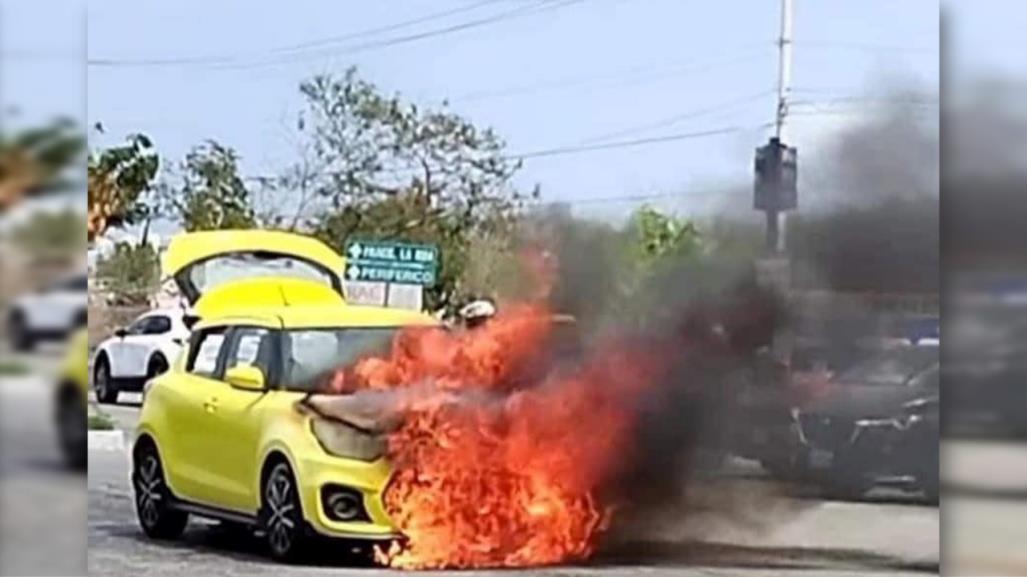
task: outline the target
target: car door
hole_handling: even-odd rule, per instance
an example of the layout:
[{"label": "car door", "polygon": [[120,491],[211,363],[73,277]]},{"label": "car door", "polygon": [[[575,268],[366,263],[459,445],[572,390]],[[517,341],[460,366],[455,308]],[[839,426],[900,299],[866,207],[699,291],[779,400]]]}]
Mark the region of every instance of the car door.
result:
[{"label": "car door", "polygon": [[211,469],[211,464],[217,461],[219,448],[213,439],[216,429],[212,426],[210,398],[218,398],[225,384],[220,381],[223,371],[226,339],[228,327],[214,326],[199,329],[193,333],[183,371],[176,374],[174,384],[163,394],[166,417],[171,426],[160,442],[169,483],[179,497],[194,502],[216,504],[219,484],[216,473]]},{"label": "car door", "polygon": [[133,339],[143,334],[144,329],[149,317],[143,316],[138,318],[130,325],[124,329],[124,336],[114,337],[106,347],[107,356],[110,364],[111,376],[115,378],[129,378],[138,375],[132,364],[132,356]]},{"label": "car door", "polygon": [[[210,420],[212,449],[210,454],[217,457],[207,465],[216,478],[217,490],[222,499],[222,506],[235,510],[253,513],[259,506],[259,496],[254,489],[254,481],[258,464],[258,447],[261,431],[261,405],[266,396],[265,392],[241,389],[224,382],[216,388],[208,402],[213,406],[208,415]],[[267,382],[271,379],[275,349],[272,330],[262,326],[235,326],[230,332],[226,343],[225,371],[240,365],[251,365],[261,369]]]},{"label": "car door", "polygon": [[170,337],[172,326],[171,318],[164,314],[152,314],[141,319],[138,332],[129,335],[124,339],[122,349],[122,356],[125,362],[125,377],[145,377],[148,370],[148,365],[152,352],[161,348],[161,344]]}]

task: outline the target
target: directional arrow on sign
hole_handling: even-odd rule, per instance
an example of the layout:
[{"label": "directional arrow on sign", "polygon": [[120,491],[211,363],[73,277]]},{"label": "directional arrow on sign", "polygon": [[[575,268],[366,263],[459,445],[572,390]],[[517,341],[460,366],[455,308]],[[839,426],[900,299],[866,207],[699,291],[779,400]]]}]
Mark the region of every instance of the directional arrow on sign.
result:
[{"label": "directional arrow on sign", "polygon": [[359,259],[362,254],[362,247],[359,243],[355,243],[349,248],[348,252],[349,256],[354,259]]},{"label": "directional arrow on sign", "polygon": [[360,274],[361,270],[358,266],[354,265],[347,268],[347,275],[349,279],[354,280],[358,279]]}]

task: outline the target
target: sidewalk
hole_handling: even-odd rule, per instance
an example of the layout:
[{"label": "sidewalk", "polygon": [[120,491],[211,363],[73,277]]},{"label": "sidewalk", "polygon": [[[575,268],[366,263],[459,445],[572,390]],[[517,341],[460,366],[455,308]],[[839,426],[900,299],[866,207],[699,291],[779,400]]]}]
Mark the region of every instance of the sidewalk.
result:
[{"label": "sidewalk", "polygon": [[942,446],[942,462],[941,471],[943,488],[956,493],[990,495],[1027,499],[1027,442],[1018,443],[985,441],[943,441]]}]

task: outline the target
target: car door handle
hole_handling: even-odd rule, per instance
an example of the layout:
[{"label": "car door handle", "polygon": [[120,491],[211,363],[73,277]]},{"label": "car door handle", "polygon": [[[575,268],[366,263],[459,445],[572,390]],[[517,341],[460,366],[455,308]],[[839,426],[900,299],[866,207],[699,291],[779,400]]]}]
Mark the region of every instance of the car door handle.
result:
[{"label": "car door handle", "polygon": [[206,401],[203,405],[206,412],[211,413],[216,412],[218,404],[218,400],[215,396]]}]

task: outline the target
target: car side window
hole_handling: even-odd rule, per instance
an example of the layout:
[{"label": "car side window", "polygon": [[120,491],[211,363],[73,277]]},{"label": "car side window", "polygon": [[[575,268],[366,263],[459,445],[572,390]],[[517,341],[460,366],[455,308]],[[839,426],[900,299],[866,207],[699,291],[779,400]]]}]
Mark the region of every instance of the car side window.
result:
[{"label": "car side window", "polygon": [[216,378],[219,372],[219,362],[226,336],[224,327],[215,327],[198,332],[194,335],[186,368],[187,372],[200,376]]},{"label": "car side window", "polygon": [[146,334],[145,331],[150,317],[143,317],[133,322],[126,330],[128,335],[141,335]]},{"label": "car side window", "polygon": [[142,334],[147,335],[160,335],[170,332],[171,328],[171,321],[167,316],[152,316],[145,319],[147,321],[142,328]]},{"label": "car side window", "polygon": [[271,333],[268,329],[260,327],[238,327],[234,329],[226,358],[225,369],[231,368],[240,365],[251,365],[261,368],[264,372],[266,378],[270,378],[270,371],[272,367],[272,344]]}]

